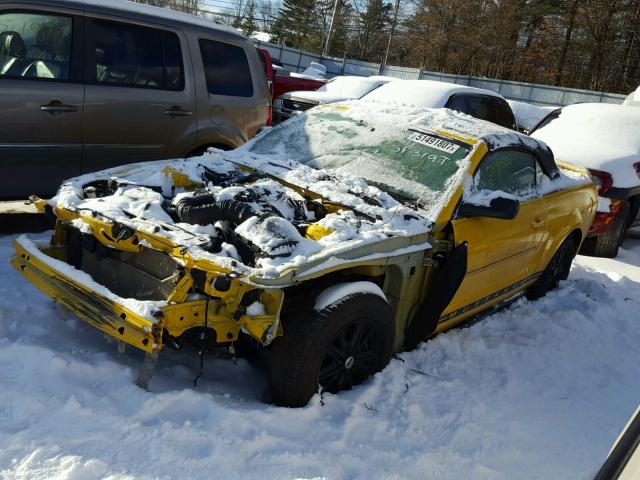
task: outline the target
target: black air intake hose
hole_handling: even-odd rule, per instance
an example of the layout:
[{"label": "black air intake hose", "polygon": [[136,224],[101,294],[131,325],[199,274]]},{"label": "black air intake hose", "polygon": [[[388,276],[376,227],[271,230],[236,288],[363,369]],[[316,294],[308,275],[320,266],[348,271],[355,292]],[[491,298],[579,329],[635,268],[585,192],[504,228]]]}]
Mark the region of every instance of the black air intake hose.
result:
[{"label": "black air intake hose", "polygon": [[254,210],[248,203],[231,200],[227,200],[219,202],[215,201],[215,195],[209,194],[195,196],[182,198],[176,205],[176,213],[180,221],[191,224],[207,225],[212,224],[218,220],[225,220],[237,225],[241,224],[248,219],[254,216],[263,217],[274,215]]}]

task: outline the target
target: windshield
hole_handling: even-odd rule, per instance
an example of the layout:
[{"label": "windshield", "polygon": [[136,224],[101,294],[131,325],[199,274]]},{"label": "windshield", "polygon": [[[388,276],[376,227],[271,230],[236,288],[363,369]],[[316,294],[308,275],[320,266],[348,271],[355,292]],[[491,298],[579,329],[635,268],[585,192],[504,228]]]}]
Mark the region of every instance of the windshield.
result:
[{"label": "windshield", "polygon": [[[275,128],[257,140],[251,147],[252,153],[277,155],[280,160],[292,160],[321,169],[333,169],[340,173],[361,177],[392,194],[398,195],[420,206],[436,203],[451,183],[453,178],[465,165],[472,146],[461,142],[453,141],[428,130],[421,122],[415,122],[416,114],[404,116],[380,112],[374,113],[360,110],[360,117],[339,110],[335,107],[307,113]],[[449,111],[437,115],[452,115]]]},{"label": "windshield", "polygon": [[350,77],[336,77],[318,89],[318,91],[328,92],[340,98],[360,98],[378,85],[379,83],[366,78]]}]

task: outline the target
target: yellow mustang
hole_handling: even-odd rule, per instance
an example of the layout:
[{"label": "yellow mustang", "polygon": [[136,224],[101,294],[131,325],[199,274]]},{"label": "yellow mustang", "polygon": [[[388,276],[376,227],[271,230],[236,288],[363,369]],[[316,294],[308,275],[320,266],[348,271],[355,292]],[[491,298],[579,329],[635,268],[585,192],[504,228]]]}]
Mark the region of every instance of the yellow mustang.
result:
[{"label": "yellow mustang", "polygon": [[54,212],[58,221],[50,243],[42,244],[23,236],[16,239],[13,264],[32,284],[102,331],[147,353],[137,383],[146,389],[160,350],[193,344],[201,352],[217,347],[261,351],[269,358],[268,374],[273,403],[300,407],[316,392],[348,389],[385,367],[393,352],[416,347],[420,342],[471,317],[503,305],[526,293],[529,298],[539,298],[568,276],[573,257],[588,232],[595,213],[597,194],[588,172],[578,166],[556,165],[552,153],[543,143],[492,124],[444,109],[414,111],[364,102],[347,102],[316,108],[262,134],[233,152],[214,151],[191,159],[136,164],[74,178],[62,185],[56,197],[39,205]]}]

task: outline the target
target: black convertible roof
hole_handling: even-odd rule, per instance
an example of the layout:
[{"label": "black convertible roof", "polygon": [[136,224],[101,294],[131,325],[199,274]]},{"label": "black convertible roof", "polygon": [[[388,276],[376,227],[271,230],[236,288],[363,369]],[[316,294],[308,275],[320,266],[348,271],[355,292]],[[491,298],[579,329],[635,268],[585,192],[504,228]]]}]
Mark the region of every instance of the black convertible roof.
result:
[{"label": "black convertible roof", "polygon": [[559,170],[552,151],[544,142],[516,132],[505,132],[503,133],[491,133],[480,138],[487,144],[489,151],[497,151],[504,148],[517,148],[534,153],[539,158],[541,167],[544,174],[553,179],[559,176]]}]

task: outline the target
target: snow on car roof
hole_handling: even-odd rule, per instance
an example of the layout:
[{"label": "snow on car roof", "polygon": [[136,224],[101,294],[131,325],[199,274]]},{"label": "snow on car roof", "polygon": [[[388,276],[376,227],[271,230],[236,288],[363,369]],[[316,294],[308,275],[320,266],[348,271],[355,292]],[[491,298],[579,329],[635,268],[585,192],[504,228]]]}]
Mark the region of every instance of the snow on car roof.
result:
[{"label": "snow on car roof", "polygon": [[640,85],[637,89],[629,94],[623,103],[623,105],[628,106],[633,106],[640,107]]},{"label": "snow on car roof", "polygon": [[530,130],[534,127],[552,111],[558,108],[557,106],[541,106],[519,101],[507,100],[515,116],[517,124],[529,130]]},{"label": "snow on car roof", "polygon": [[451,96],[460,93],[474,93],[503,98],[500,94],[489,90],[437,81],[427,80],[401,80],[384,85],[364,96],[361,100],[388,103],[395,103],[425,108],[440,108],[444,107]]},{"label": "snow on car roof", "polygon": [[563,107],[559,116],[532,133],[532,137],[544,141],[554,152],[556,159],[576,163],[587,167],[610,172],[614,178],[614,185],[618,187],[633,187],[640,183],[633,167],[634,163],[640,161],[640,109],[620,105],[583,103]]},{"label": "snow on car roof", "polygon": [[328,92],[333,94],[342,99],[359,98],[366,94],[377,86],[387,83],[392,83],[395,79],[391,77],[375,76],[368,77],[352,76],[339,76],[333,78],[327,83],[316,90],[318,92]]}]

